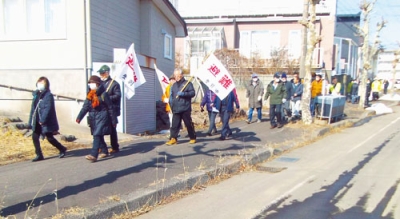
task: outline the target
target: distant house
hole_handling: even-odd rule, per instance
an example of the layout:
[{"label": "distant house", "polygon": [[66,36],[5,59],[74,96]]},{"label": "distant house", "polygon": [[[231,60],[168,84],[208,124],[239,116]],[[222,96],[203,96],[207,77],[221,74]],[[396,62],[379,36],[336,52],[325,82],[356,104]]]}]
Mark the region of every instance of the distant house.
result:
[{"label": "distant house", "polygon": [[51,83],[51,90],[58,98],[56,104],[58,117],[73,122],[82,105],[82,100],[86,97],[88,77],[99,69],[92,69],[102,63],[107,63],[114,68],[114,48],[127,49],[134,42],[136,52],[147,82],[136,90],[136,95],[131,99],[123,101],[122,112],[118,129],[130,134],[155,130],[156,122],[155,102],[160,99],[161,89],[152,64],[157,62],[157,67],[168,75],[172,73],[175,65],[175,37],[187,37],[186,24],[169,1],[165,0],[50,0],[16,0],[14,1],[3,1],[0,5],[0,71],[2,78],[0,85],[0,110],[24,113],[29,112],[30,102],[32,97],[30,91],[34,90],[36,80],[41,76],[47,76]]},{"label": "distant house", "polygon": [[[176,52],[180,54],[185,67],[192,70],[197,68],[205,56],[213,51],[224,48],[237,51],[241,55],[251,60],[258,59],[271,60],[278,52],[285,55],[279,58],[281,69],[289,69],[288,63],[294,63],[298,66],[302,48],[302,35],[303,27],[298,21],[302,19],[303,7],[303,0],[290,0],[274,1],[271,5],[261,1],[253,0],[218,1],[219,4],[212,4],[214,7],[208,7],[211,0],[190,3],[182,0],[174,0],[173,3],[187,24],[188,30],[188,37],[176,39]],[[337,74],[346,74],[350,76],[356,75],[357,71],[358,47],[358,38],[354,24],[360,24],[360,13],[356,11],[342,13],[336,0],[330,1],[322,1],[317,7],[316,29],[318,35],[322,36],[322,41],[316,46],[313,57],[313,67],[315,71],[326,70],[329,76],[333,68],[337,69]],[[231,62],[232,69],[237,65],[236,61]],[[256,63],[249,63],[250,68],[254,67]],[[267,63],[264,67],[269,68]]]}]

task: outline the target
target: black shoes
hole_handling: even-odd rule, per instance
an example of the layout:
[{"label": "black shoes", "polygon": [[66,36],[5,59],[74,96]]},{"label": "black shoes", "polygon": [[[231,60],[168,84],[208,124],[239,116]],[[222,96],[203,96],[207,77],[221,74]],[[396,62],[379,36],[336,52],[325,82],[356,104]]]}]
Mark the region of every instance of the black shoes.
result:
[{"label": "black shoes", "polygon": [[59,156],[59,158],[61,158],[65,157],[67,149],[65,146],[63,151],[60,151]]},{"label": "black shoes", "polygon": [[44,159],[43,155],[39,155],[35,157],[32,161],[33,162],[35,162],[39,161],[44,160]]}]

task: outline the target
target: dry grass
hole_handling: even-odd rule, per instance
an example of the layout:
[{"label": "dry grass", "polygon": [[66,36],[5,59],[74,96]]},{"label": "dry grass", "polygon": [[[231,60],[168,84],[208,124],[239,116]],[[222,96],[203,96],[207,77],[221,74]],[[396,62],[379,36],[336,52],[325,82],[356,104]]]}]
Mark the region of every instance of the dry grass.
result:
[{"label": "dry grass", "polygon": [[[0,137],[1,141],[0,144],[0,148],[2,148],[2,153],[0,153],[0,166],[18,162],[30,160],[36,156],[34,150],[33,142],[31,137],[26,137],[18,130],[14,130],[11,128],[3,127],[0,133]],[[46,140],[41,140],[41,146],[43,153],[45,157],[54,156],[58,155],[59,151]],[[69,151],[70,150],[88,147],[84,145],[71,142],[60,141],[60,143],[67,147]],[[0,118],[0,124],[6,124],[10,122],[7,118]]]}]

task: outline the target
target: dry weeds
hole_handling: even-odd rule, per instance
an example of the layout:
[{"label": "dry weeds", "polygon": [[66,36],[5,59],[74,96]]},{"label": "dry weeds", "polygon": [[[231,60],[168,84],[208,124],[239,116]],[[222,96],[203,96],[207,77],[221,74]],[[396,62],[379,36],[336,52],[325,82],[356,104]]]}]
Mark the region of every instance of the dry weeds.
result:
[{"label": "dry weeds", "polygon": [[[0,137],[1,141],[0,144],[0,148],[2,148],[2,153],[0,153],[0,166],[18,162],[30,160],[36,156],[33,144],[31,137],[26,137],[18,130],[13,130],[12,128],[8,128],[4,126],[0,132]],[[45,157],[55,156],[59,154],[59,151],[53,146],[45,139],[40,141],[42,150]],[[72,142],[67,142],[59,140],[61,144],[62,144],[68,148],[68,150],[83,148],[88,147],[84,145]],[[9,119],[0,116],[0,124],[4,124],[11,123]]]}]

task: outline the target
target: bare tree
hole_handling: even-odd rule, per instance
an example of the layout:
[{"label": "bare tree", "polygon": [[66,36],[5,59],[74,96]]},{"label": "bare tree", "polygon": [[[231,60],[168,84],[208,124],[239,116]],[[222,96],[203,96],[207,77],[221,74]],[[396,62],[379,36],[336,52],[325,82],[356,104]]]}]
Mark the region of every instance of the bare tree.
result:
[{"label": "bare tree", "polygon": [[309,33],[307,40],[307,51],[305,59],[305,63],[304,67],[305,71],[304,84],[302,99],[301,103],[302,117],[303,123],[309,125],[313,122],[310,110],[311,90],[311,76],[312,60],[313,52],[316,46],[321,40],[320,36],[317,36],[315,28],[316,16],[316,6],[321,0],[309,0],[310,7],[309,10],[310,17],[309,20],[303,20],[299,22],[303,25],[306,26]]},{"label": "bare tree", "polygon": [[369,36],[369,22],[370,20],[369,15],[373,8],[376,1],[376,0],[369,2],[365,0],[363,0],[363,1],[360,6],[361,11],[362,9],[363,19],[363,27],[359,29],[359,34],[363,39],[362,54],[363,52],[362,60],[363,62],[361,78],[360,83],[360,95],[359,108],[363,108],[365,104],[366,96],[366,83],[368,75],[368,70],[371,69],[370,58]]},{"label": "bare tree", "polygon": [[393,86],[391,88],[391,93],[392,97],[394,96],[395,92],[395,86],[394,86],[396,82],[396,71],[397,63],[399,63],[400,59],[399,60],[400,50],[399,48],[398,50],[394,52],[394,59],[392,63],[392,78]]}]

